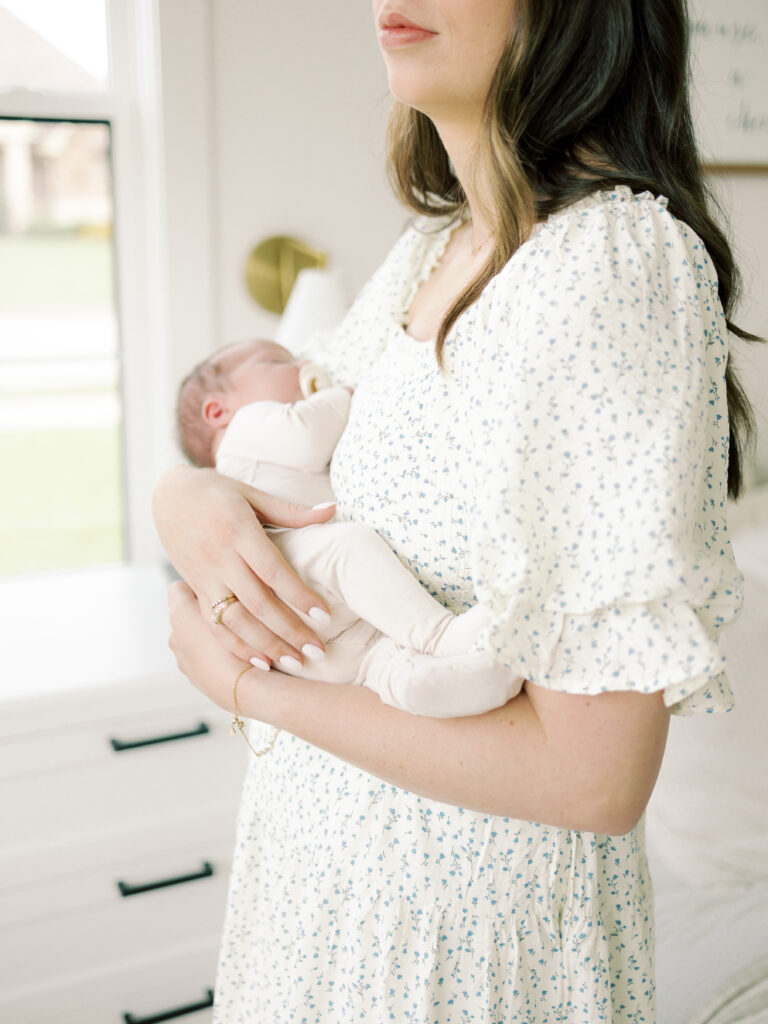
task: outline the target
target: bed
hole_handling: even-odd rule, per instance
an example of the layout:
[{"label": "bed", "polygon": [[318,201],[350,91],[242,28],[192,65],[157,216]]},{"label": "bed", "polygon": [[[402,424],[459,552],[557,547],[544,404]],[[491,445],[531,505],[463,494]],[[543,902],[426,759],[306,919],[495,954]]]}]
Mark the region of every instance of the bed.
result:
[{"label": "bed", "polygon": [[768,717],[768,486],[750,492],[733,510],[731,521],[736,559],[745,577],[745,606],[738,620],[723,635],[729,674],[736,695],[737,707],[727,715],[673,718],[664,764],[646,815],[648,850],[656,904],[658,1024],[768,1024],[768,744],[764,741]]}]

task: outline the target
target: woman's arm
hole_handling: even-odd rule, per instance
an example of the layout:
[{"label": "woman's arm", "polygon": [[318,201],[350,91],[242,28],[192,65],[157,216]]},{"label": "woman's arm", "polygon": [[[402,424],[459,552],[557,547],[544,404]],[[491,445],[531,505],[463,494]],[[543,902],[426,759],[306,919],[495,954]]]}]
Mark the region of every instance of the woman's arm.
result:
[{"label": "woman's arm", "polygon": [[[608,834],[622,834],[632,829],[642,814],[655,782],[665,745],[669,716],[661,694],[607,693],[587,698],[549,691],[527,683],[522,693],[503,707],[479,716],[455,719],[434,719],[411,715],[383,704],[365,687],[329,684],[255,669],[244,675],[237,690],[241,714],[273,724],[388,782],[436,800],[488,813]],[[201,630],[197,605],[190,590],[178,583],[169,594],[172,629],[171,645],[182,673],[221,707],[233,711],[232,684],[243,663],[221,648],[209,631]]]}]

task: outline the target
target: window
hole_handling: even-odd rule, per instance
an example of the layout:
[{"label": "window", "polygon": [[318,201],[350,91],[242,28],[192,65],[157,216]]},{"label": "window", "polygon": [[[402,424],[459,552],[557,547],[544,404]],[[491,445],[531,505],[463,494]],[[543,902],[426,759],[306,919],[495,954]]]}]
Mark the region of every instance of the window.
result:
[{"label": "window", "polygon": [[[167,363],[169,346],[165,185],[158,0],[0,0],[0,471],[4,496],[0,504],[0,575],[118,563],[158,565],[161,553],[152,528],[149,506],[152,486],[159,470],[173,458]],[[187,6],[174,1],[162,7],[181,18]]]},{"label": "window", "polygon": [[[202,0],[0,0],[0,229],[0,549],[0,584],[12,591],[16,573],[72,567],[118,562],[125,579],[139,566],[159,567],[164,559],[150,519],[151,492],[159,471],[180,457],[173,440],[172,408],[176,380],[215,345],[214,193],[212,171],[210,11]],[[54,425],[45,447],[23,445],[21,406],[27,404],[27,418]],[[60,456],[61,446],[87,427],[89,450],[73,444],[69,470]],[[58,329],[47,319],[33,346],[26,343],[31,325],[55,314],[60,317]],[[19,465],[41,488],[33,500],[18,480]],[[59,534],[43,537],[43,506],[54,506],[47,514]],[[89,504],[80,500],[86,486],[95,487]],[[9,189],[8,174],[23,180]],[[15,318],[17,333],[5,330]]]},{"label": "window", "polygon": [[0,124],[0,471],[7,497],[0,505],[0,574],[119,562],[125,560],[119,345],[115,305],[110,124],[1,119]]},{"label": "window", "polygon": [[5,117],[0,107],[0,471],[6,497],[0,505],[0,574],[114,562],[125,559],[119,348],[115,305],[110,121],[79,120],[79,97],[107,96],[108,79],[105,0],[82,0],[64,5],[43,0],[4,0],[0,5],[0,83],[8,90],[25,90],[44,110],[47,93],[66,100],[73,119]]},{"label": "window", "polygon": [[102,92],[108,87],[109,75],[107,32],[107,13],[105,0],[66,0],[65,4],[57,0],[1,0],[0,10],[0,88],[23,88],[35,90],[74,93]]}]

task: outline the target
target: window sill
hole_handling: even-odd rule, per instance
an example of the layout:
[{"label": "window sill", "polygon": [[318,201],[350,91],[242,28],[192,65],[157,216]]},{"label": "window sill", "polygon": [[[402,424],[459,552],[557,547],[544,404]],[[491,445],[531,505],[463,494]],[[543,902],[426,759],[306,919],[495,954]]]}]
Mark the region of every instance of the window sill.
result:
[{"label": "window sill", "polygon": [[0,579],[0,618],[4,634],[0,679],[0,702],[113,684],[175,669],[175,662],[167,644],[169,632],[166,599],[169,577],[161,566],[125,566],[121,565]]}]

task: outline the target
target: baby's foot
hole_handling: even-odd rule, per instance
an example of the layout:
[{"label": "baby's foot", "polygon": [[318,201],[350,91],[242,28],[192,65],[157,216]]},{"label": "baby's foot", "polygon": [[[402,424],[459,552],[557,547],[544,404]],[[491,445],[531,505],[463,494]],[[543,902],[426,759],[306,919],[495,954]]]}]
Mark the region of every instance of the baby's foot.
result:
[{"label": "baby's foot", "polygon": [[435,657],[400,647],[388,638],[381,638],[369,651],[362,663],[355,683],[366,685],[377,693],[383,702],[413,713],[433,717],[457,717],[480,714],[506,703],[520,692],[524,678],[508,667],[495,663],[487,652],[476,652],[446,657]]},{"label": "baby's foot", "polygon": [[491,617],[488,611],[477,603],[474,607],[458,615],[453,615],[446,619],[446,623],[440,635],[425,649],[424,653],[441,657],[464,654],[471,652],[484,631],[490,626]]}]

